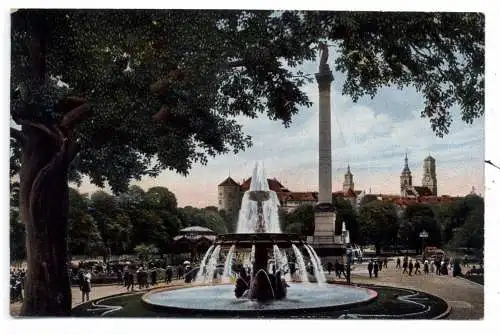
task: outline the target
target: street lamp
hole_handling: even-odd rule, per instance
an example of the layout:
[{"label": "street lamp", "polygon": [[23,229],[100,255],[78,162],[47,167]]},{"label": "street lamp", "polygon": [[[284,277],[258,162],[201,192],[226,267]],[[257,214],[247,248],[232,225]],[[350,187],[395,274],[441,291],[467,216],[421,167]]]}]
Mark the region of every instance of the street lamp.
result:
[{"label": "street lamp", "polygon": [[425,243],[425,239],[428,238],[429,235],[428,232],[425,231],[425,228],[419,235],[419,236],[422,240],[422,255],[424,255],[424,249]]}]

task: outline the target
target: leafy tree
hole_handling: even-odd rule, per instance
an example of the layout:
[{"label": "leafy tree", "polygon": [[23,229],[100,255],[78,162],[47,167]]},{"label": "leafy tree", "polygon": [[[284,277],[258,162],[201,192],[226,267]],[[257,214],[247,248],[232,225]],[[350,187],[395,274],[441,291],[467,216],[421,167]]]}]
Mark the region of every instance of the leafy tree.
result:
[{"label": "leafy tree", "polygon": [[93,193],[90,199],[90,208],[91,214],[96,222],[104,243],[103,255],[106,259],[110,252],[117,254],[123,253],[129,249],[131,240],[133,226],[129,215],[119,206],[119,202],[117,198],[103,191],[98,191]]},{"label": "leafy tree", "polygon": [[[233,233],[236,231],[238,218],[236,215],[236,217],[228,213],[223,209],[219,209],[218,212],[220,216],[224,221],[226,226],[226,229],[228,233]],[[208,206],[206,209],[209,208]]]},{"label": "leafy tree", "polygon": [[360,243],[360,236],[359,234],[360,230],[359,221],[356,214],[351,202],[341,197],[334,197],[333,202],[336,209],[336,217],[335,226],[336,231],[340,232],[342,228],[342,223],[345,222],[346,228],[349,232],[351,243]]},{"label": "leafy tree", "polygon": [[377,196],[372,194],[367,194],[361,199],[360,203],[360,207],[361,207],[369,203],[369,202],[377,200]]},{"label": "leafy tree", "polygon": [[144,199],[148,208],[168,211],[173,212],[177,209],[177,201],[175,195],[166,188],[164,187],[153,187],[148,190],[145,195]]},{"label": "leafy tree", "polygon": [[69,249],[71,254],[83,254],[91,256],[101,255],[104,249],[104,244],[98,227],[95,221],[89,212],[89,202],[87,198],[79,193],[76,189],[69,188],[69,210],[68,214],[69,232]]},{"label": "leafy tree", "polygon": [[380,87],[387,86],[403,87],[414,86],[424,97],[425,105],[421,113],[422,117],[429,118],[433,131],[439,136],[446,134],[452,121],[450,110],[454,104],[460,107],[462,120],[470,124],[484,112],[484,15],[480,13],[441,13],[341,12],[320,12],[311,11],[304,14],[309,34],[313,36],[323,35],[327,40],[334,41],[340,54],[335,61],[336,70],[347,74],[342,93],[349,95],[356,101],[360,97],[367,94],[373,97]]},{"label": "leafy tree", "polygon": [[156,246],[147,244],[140,244],[135,247],[134,250],[139,259],[142,263],[149,263],[153,256],[157,255],[159,250]]},{"label": "leafy tree", "polygon": [[302,234],[303,235],[310,236],[314,234],[314,207],[311,205],[301,205],[290,213],[286,214],[284,220],[283,231],[290,233]]},{"label": "leafy tree", "polygon": [[464,224],[456,229],[451,240],[448,245],[448,247],[456,249],[459,248],[467,248],[484,249],[484,209],[479,208],[472,211],[467,217]]},{"label": "leafy tree", "polygon": [[11,118],[19,127],[12,127],[11,174],[19,173],[21,188],[20,215],[26,227],[28,269],[23,315],[69,315],[71,307],[71,294],[66,262],[68,222],[68,178],[78,181],[86,174],[94,184],[102,187],[107,182],[115,192],[126,190],[128,182],[144,175],[155,176],[165,168],[186,174],[195,161],[206,163],[208,156],[243,150],[252,143],[232,117],[240,114],[254,118],[265,111],[270,118],[288,125],[301,106],[310,106],[310,101],[300,89],[306,80],[304,75],[288,69],[315,58],[317,44],[321,40],[335,41],[340,49],[336,68],[348,74],[343,91],[355,99],[364,94],[375,94],[378,87],[391,84],[399,86],[413,85],[424,95],[426,103],[423,115],[429,118],[438,136],[446,133],[450,120],[448,109],[454,102],[460,105],[463,119],[468,123],[484,112],[484,16],[472,13],[424,13],[278,12],[267,11],[49,10],[17,10],[11,17]]},{"label": "leafy tree", "polygon": [[360,232],[365,242],[375,244],[376,253],[380,254],[381,247],[395,242],[399,228],[399,224],[396,210],[393,204],[377,200],[368,203],[360,209],[360,221],[361,223]]},{"label": "leafy tree", "polygon": [[430,206],[423,204],[416,204],[408,205],[405,210],[400,235],[407,244],[408,248],[416,249],[418,254],[422,246],[422,241],[419,235],[424,229],[429,235],[425,242],[430,245],[439,246],[441,245],[441,232],[435,217],[434,212]]},{"label": "leafy tree", "polygon": [[210,210],[201,209],[190,206],[188,206],[179,209],[179,215],[181,222],[181,227],[196,226],[200,226],[208,228],[212,230],[217,233],[228,233],[227,225],[223,218],[217,213]]},{"label": "leafy tree", "polygon": [[450,219],[447,226],[445,228],[445,232],[448,242],[447,246],[451,248],[475,248],[480,249],[484,247],[484,199],[476,195],[472,194],[461,199],[457,200],[453,207],[449,210]]}]

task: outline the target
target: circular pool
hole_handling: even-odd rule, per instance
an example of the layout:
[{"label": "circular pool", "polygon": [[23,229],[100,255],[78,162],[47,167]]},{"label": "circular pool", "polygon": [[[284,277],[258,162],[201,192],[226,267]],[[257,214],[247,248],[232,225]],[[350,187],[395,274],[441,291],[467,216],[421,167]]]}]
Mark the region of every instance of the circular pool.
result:
[{"label": "circular pool", "polygon": [[237,299],[234,295],[234,285],[201,286],[171,290],[158,290],[147,293],[141,298],[148,308],[173,311],[189,311],[209,315],[232,313],[239,315],[258,313],[259,314],[271,314],[297,312],[297,310],[306,311],[335,310],[371,302],[377,297],[377,292],[369,289],[351,286],[330,284],[318,285],[313,283],[309,284],[297,284],[291,283],[285,299],[279,300],[273,300],[265,303],[247,299]]}]

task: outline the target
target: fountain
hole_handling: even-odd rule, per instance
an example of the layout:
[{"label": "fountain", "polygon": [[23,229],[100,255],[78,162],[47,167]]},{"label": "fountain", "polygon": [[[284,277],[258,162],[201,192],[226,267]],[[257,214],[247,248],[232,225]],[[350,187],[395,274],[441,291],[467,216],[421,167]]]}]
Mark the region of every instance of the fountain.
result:
[{"label": "fountain", "polygon": [[[281,233],[278,214],[279,202],[276,193],[269,188],[263,165],[257,162],[253,172],[250,189],[244,194],[238,220],[236,233],[219,235],[204,256],[195,280],[196,286],[182,289],[153,291],[143,296],[143,302],[150,307],[175,311],[192,311],[209,315],[220,313],[235,313],[239,315],[251,314],[257,311],[261,314],[269,313],[272,315],[305,309],[310,311],[336,309],[369,302],[377,297],[377,293],[369,289],[343,285],[327,284],[320,260],[313,248],[300,235]],[[224,264],[224,271],[221,280],[214,275],[217,264],[223,253],[227,254]],[[285,250],[290,250],[295,259],[290,268]],[[233,262],[233,255],[239,255],[245,261]],[[237,277],[234,286],[229,285],[233,277]],[[310,265],[306,268],[306,259]]]}]

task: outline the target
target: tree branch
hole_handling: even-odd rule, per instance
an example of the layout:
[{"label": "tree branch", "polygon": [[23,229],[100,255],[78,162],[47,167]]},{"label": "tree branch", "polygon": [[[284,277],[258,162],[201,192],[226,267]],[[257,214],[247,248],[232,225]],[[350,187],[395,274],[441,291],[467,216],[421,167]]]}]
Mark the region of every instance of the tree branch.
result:
[{"label": "tree branch", "polygon": [[79,123],[87,119],[92,115],[92,111],[88,103],[85,103],[75,108],[68,112],[63,118],[60,124],[61,127],[66,130],[71,130]]},{"label": "tree branch", "polygon": [[71,163],[80,150],[81,146],[80,145],[77,141],[71,141],[68,145],[65,160],[67,164],[70,164]]},{"label": "tree branch", "polygon": [[62,140],[54,131],[52,131],[46,126],[40,123],[37,123],[33,122],[23,119],[16,119],[15,121],[20,124],[24,126],[30,126],[38,129],[46,133],[58,143]]},{"label": "tree branch", "polygon": [[12,127],[10,127],[10,131],[11,137],[12,137],[18,141],[21,145],[24,145],[25,142],[26,144],[27,138],[23,133],[23,132],[19,130]]}]

